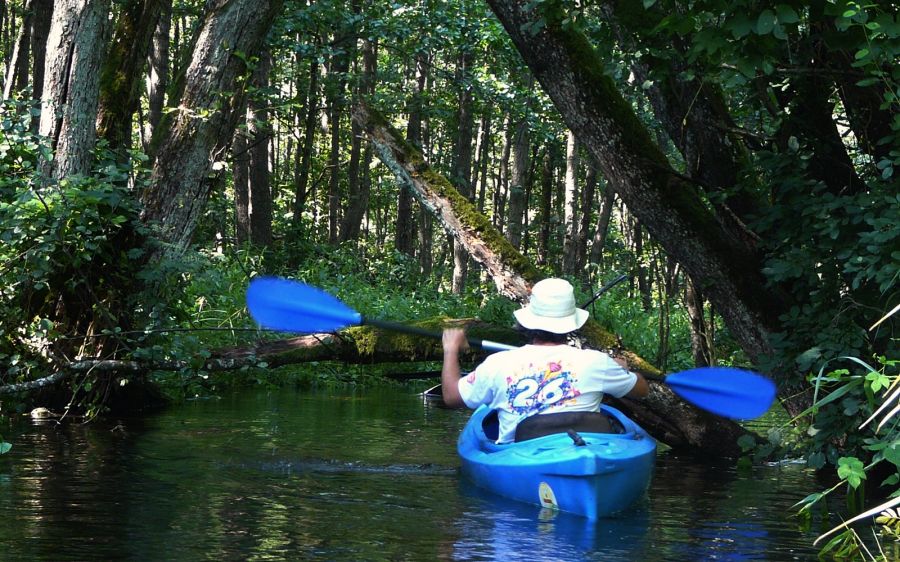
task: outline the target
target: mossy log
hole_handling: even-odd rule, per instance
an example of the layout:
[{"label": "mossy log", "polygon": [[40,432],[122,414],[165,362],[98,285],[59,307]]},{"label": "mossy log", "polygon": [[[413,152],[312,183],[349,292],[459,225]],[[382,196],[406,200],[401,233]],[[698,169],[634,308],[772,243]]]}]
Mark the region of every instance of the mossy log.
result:
[{"label": "mossy log", "polygon": [[[541,278],[540,272],[506,240],[474,206],[458,193],[447,179],[431,169],[420,152],[404,140],[401,134],[380,114],[369,105],[359,104],[353,116],[367,133],[384,163],[392,170],[403,188],[408,188],[424,208],[428,209],[452,236],[464,246],[475,261],[485,268],[501,294],[521,303],[527,301],[530,286]],[[672,447],[714,456],[734,456],[738,454],[737,438],[748,433],[736,423],[707,414],[682,401],[663,384],[652,382],[650,396],[639,401],[625,400],[614,401],[657,438]],[[606,351],[615,356],[624,357],[633,371],[648,374],[660,374],[659,370],[621,346],[619,338],[590,319],[581,332],[584,346]]]}]

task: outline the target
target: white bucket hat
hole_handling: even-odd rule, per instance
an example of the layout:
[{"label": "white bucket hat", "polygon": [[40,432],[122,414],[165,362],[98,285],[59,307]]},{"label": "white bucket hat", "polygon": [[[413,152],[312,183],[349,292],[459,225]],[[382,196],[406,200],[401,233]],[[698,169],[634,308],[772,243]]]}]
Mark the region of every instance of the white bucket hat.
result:
[{"label": "white bucket hat", "polygon": [[558,334],[565,334],[576,330],[582,327],[588,319],[589,313],[585,310],[576,307],[573,286],[564,279],[552,278],[540,281],[533,286],[529,303],[527,306],[513,312],[516,319],[525,329],[541,330]]}]

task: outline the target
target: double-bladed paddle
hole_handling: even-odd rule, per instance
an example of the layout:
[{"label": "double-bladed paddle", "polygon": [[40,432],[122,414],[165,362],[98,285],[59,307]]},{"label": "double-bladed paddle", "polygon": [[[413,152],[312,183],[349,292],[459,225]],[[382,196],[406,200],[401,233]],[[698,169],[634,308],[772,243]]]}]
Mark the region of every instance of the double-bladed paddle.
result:
[{"label": "double-bladed paddle", "polygon": [[[330,332],[352,326],[368,325],[383,329],[441,339],[442,333],[397,323],[367,318],[327,292],[300,282],[277,278],[259,277],[252,280],[247,291],[247,304],[253,318],[263,327],[292,332],[305,333]],[[750,419],[760,416],[768,410],[775,398],[775,384],[769,379],[755,372],[729,367],[702,367],[662,376],[644,376],[664,383],[682,398],[701,408],[721,416],[734,419]],[[515,346],[484,340],[468,338],[469,345],[491,351],[515,350]]]}]

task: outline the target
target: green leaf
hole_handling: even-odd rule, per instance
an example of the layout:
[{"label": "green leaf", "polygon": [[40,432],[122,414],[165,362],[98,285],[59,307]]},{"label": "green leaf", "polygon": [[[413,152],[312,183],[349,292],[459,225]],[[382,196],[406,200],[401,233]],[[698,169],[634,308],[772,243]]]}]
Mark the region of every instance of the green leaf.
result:
[{"label": "green leaf", "polygon": [[756,439],[751,435],[745,434],[738,439],[737,443],[743,452],[751,451],[756,445]]},{"label": "green leaf", "polygon": [[900,468],[900,441],[896,441],[881,451],[884,458],[896,466]]},{"label": "green leaf", "polygon": [[756,33],[760,35],[766,35],[772,32],[777,22],[776,14],[772,10],[766,9],[759,16],[756,23]]},{"label": "green leaf", "polygon": [[651,7],[656,4],[656,0],[643,0],[643,6],[645,9],[649,9]]},{"label": "green leaf", "polygon": [[784,24],[797,23],[800,19],[796,11],[791,6],[783,4],[776,5],[777,21]]},{"label": "green leaf", "polygon": [[842,457],[838,459],[838,476],[843,479],[847,480],[848,484],[855,490],[866,477],[864,466],[861,460],[854,457]]},{"label": "green leaf", "polygon": [[740,39],[751,33],[754,27],[754,23],[744,12],[738,12],[726,25],[726,29],[730,29],[731,32],[734,39]]},{"label": "green leaf", "polygon": [[809,455],[807,459],[807,465],[811,468],[816,469],[820,469],[825,466],[826,459],[824,453],[820,452],[816,452]]},{"label": "green leaf", "polygon": [[0,441],[0,454],[4,454],[8,452],[12,447],[11,443]]}]

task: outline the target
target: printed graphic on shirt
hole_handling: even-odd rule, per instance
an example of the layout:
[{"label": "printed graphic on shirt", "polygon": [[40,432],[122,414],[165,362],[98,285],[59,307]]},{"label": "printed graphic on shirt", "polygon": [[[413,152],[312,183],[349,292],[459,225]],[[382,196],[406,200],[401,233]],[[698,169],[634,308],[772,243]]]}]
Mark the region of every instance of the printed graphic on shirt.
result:
[{"label": "printed graphic on shirt", "polygon": [[561,363],[551,362],[543,367],[537,367],[532,364],[524,375],[518,377],[512,376],[507,378],[507,391],[508,403],[510,410],[519,415],[527,415],[539,412],[564,401],[576,398],[580,393],[575,387],[576,378],[572,372],[565,369]]}]

